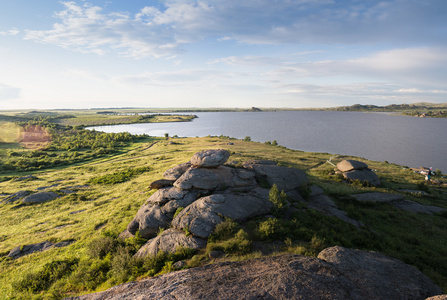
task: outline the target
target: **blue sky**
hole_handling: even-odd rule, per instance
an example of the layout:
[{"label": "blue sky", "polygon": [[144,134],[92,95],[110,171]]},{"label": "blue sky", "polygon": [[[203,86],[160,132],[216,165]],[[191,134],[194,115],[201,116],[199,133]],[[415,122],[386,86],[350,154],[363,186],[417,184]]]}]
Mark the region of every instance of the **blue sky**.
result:
[{"label": "blue sky", "polygon": [[447,0],[387,0],[383,1],[357,0],[205,0],[201,1],[109,0],[56,1],[52,0],[5,0],[0,2],[0,109],[33,108],[158,107],[327,107],[358,104],[372,104],[381,105],[422,102],[447,103]]}]

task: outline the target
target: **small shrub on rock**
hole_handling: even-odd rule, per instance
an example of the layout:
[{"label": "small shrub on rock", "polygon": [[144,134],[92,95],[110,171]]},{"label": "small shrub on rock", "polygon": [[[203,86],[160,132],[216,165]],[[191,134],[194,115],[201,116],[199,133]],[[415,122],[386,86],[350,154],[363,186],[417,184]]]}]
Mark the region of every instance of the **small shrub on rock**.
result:
[{"label": "small shrub on rock", "polygon": [[272,209],[272,213],[276,216],[279,217],[283,215],[285,211],[287,203],[287,196],[283,189],[280,193],[276,184],[274,184],[270,190],[269,193],[269,199],[274,205]]}]

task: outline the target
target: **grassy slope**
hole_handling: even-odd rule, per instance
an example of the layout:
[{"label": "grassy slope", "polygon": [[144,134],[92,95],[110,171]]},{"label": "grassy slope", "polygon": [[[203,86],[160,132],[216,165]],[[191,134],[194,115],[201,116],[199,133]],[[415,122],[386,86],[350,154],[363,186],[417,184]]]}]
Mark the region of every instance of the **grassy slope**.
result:
[{"label": "grassy slope", "polygon": [[[426,216],[400,211],[389,205],[381,204],[360,204],[345,196],[351,193],[366,191],[392,191],[398,188],[416,188],[423,178],[397,165],[363,160],[374,169],[384,182],[384,188],[368,188],[336,182],[335,178],[327,175],[332,168],[326,161],[331,155],[322,153],[309,153],[252,142],[233,140],[234,145],[227,145],[228,140],[213,137],[176,139],[174,145],[163,139],[153,142],[134,144],[127,153],[103,160],[37,173],[38,179],[30,181],[10,181],[0,183],[0,193],[12,193],[22,190],[30,190],[58,183],[58,186],[49,189],[57,192],[66,187],[85,184],[90,178],[134,167],[150,167],[149,171],[126,182],[110,186],[95,185],[71,195],[66,195],[51,202],[19,207],[14,204],[0,204],[0,252],[4,255],[16,246],[49,240],[55,242],[74,238],[77,242],[65,248],[53,249],[43,253],[37,253],[14,260],[0,260],[0,299],[7,298],[13,294],[11,283],[28,272],[38,270],[46,263],[59,259],[85,256],[85,247],[93,239],[106,231],[118,233],[124,230],[139,208],[153,192],[148,187],[151,182],[162,177],[164,170],[187,161],[195,152],[209,148],[225,148],[231,151],[230,161],[241,162],[250,159],[274,159],[282,165],[300,168],[306,171],[314,184],[321,186],[351,216],[366,224],[370,230],[360,232],[331,218],[324,218],[317,214],[302,215],[303,220],[307,218],[320,238],[326,240],[325,247],[334,244],[377,250],[417,266],[446,290],[447,248],[447,218],[440,216]],[[445,198],[432,189],[434,197],[414,198],[413,200],[426,204],[446,207]],[[289,251],[299,252],[298,241],[287,242]],[[348,156],[334,159],[335,163]],[[340,227],[350,232],[341,232]],[[99,289],[108,288],[106,284]]]}]

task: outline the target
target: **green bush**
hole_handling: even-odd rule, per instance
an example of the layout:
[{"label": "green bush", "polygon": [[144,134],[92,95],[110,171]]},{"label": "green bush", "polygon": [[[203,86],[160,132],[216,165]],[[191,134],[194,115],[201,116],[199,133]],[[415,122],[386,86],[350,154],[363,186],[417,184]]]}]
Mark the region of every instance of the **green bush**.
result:
[{"label": "green bush", "polygon": [[279,217],[283,215],[285,211],[287,203],[287,196],[283,189],[280,193],[276,184],[274,184],[270,190],[269,193],[269,201],[273,203],[272,213],[276,216]]},{"label": "green bush", "polygon": [[25,292],[28,291],[33,293],[37,293],[43,291],[48,290],[52,284],[58,280],[71,274],[73,270],[76,266],[79,260],[76,259],[70,259],[66,260],[59,260],[55,261],[45,264],[41,270],[35,273],[27,273],[24,277],[13,283],[13,288],[19,291]]},{"label": "green bush", "polygon": [[114,250],[117,244],[116,240],[111,237],[107,236],[104,236],[93,239],[87,246],[87,251],[88,255],[92,258],[97,258],[101,259]]},{"label": "green bush", "polygon": [[149,168],[147,167],[139,167],[141,168],[129,169],[125,170],[116,172],[112,174],[108,174],[96,177],[90,179],[87,183],[92,184],[103,184],[105,185],[121,183],[129,180],[133,177],[137,175],[141,174],[149,170]]}]

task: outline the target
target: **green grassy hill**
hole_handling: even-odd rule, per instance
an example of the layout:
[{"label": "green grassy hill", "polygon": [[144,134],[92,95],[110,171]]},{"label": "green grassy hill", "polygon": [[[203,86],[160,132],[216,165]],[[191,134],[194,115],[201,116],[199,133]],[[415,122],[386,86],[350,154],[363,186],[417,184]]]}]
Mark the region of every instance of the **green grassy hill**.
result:
[{"label": "green grassy hill", "polygon": [[[123,282],[171,271],[173,262],[183,259],[189,268],[214,262],[208,255],[211,250],[220,249],[228,255],[220,260],[237,260],[261,256],[266,253],[290,252],[314,256],[323,248],[334,245],[378,251],[416,267],[447,291],[447,214],[427,215],[405,212],[388,204],[356,202],[349,194],[371,191],[398,193],[398,189],[423,189],[430,193],[426,196],[407,196],[408,199],[424,204],[447,208],[445,187],[424,185],[422,176],[398,165],[360,159],[376,171],[383,183],[382,187],[376,188],[346,183],[333,173],[333,166],[326,162],[332,155],[325,153],[312,153],[297,151],[274,145],[231,139],[232,146],[228,137],[204,137],[175,139],[149,138],[132,141],[119,151],[105,156],[100,155],[75,164],[23,173],[9,173],[0,186],[1,200],[16,192],[43,190],[56,192],[61,197],[45,203],[21,205],[17,202],[0,205],[0,299],[59,299],[67,296],[102,290]],[[217,229],[206,249],[194,253],[185,249],[173,255],[164,254],[143,260],[136,260],[131,256],[145,242],[137,237],[121,242],[117,237],[126,227],[141,206],[155,190],[148,189],[151,182],[161,178],[165,170],[190,159],[194,153],[209,148],[226,148],[231,154],[229,161],[240,162],[252,159],[268,159],[277,161],[279,165],[302,169],[307,173],[312,184],[318,185],[351,217],[365,224],[365,228],[359,229],[338,219],[302,207],[289,218],[270,222],[260,218],[239,224],[229,220]],[[15,260],[6,257],[14,247],[47,241],[55,243],[69,240],[76,241],[68,246],[35,253]],[[335,162],[352,157],[338,156],[331,161]],[[30,174],[35,176],[24,180],[16,179]]]}]

